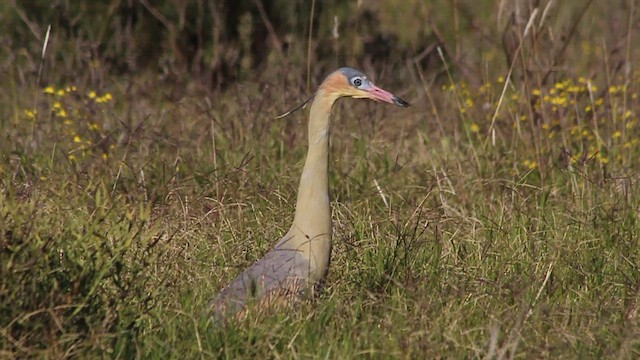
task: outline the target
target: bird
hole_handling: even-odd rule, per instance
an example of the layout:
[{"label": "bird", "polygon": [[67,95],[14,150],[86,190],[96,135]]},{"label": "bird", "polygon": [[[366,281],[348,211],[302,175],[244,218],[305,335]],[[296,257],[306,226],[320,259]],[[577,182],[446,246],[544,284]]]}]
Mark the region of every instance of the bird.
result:
[{"label": "bird", "polygon": [[269,307],[275,304],[288,304],[307,295],[313,295],[320,291],[329,269],[332,245],[332,226],[328,179],[329,167],[329,139],[331,124],[331,110],[338,99],[345,97],[376,100],[408,108],[409,103],[387,91],[378,87],[363,73],[353,68],[343,67],[333,72],[326,77],[313,96],[294,109],[278,117],[284,117],[304,107],[311,102],[308,126],[308,150],[299,184],[293,224],[288,232],[265,255],[243,271],[228,285],[222,289],[209,305],[215,319],[221,320],[246,314],[247,306],[254,301],[258,307]]}]

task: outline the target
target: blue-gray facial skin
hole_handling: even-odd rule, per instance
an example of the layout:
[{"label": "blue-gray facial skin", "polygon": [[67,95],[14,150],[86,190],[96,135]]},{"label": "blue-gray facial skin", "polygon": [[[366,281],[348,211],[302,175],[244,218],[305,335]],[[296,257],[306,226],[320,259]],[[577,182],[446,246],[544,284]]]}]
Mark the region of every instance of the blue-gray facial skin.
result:
[{"label": "blue-gray facial skin", "polygon": [[[355,69],[348,67],[344,67],[339,69],[339,70],[347,79],[350,84],[356,88],[363,90],[369,90],[373,87],[375,87],[368,78],[368,77],[361,72]],[[398,97],[394,95],[392,99],[394,104],[403,107],[408,107],[409,103]]]}]

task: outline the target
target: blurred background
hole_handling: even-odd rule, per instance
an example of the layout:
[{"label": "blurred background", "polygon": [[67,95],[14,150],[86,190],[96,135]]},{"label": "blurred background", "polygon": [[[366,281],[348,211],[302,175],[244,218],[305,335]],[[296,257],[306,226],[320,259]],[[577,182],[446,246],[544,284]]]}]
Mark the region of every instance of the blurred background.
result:
[{"label": "blurred background", "polygon": [[[0,5],[2,73],[14,73],[16,81],[28,83],[39,68],[47,27],[52,26],[43,64],[43,82],[70,80],[98,86],[106,76],[148,76],[179,84],[194,81],[208,89],[221,89],[233,82],[258,78],[263,74],[284,68],[298,75],[311,69],[313,82],[334,68],[347,64],[376,72],[404,70],[440,75],[444,65],[436,50],[439,46],[455,74],[471,83],[482,83],[487,73],[506,72],[531,18],[530,37],[521,45],[527,61],[515,65],[515,69],[541,74],[550,81],[548,73],[568,72],[595,59],[585,55],[590,51],[606,51],[612,70],[624,65],[629,13],[633,6],[631,1],[617,1],[614,5],[591,1],[564,3],[537,0],[499,1],[384,1],[309,1],[262,0],[132,1],[21,1],[9,0]],[[535,51],[536,58],[527,55]],[[597,69],[589,69],[594,76]]]}]

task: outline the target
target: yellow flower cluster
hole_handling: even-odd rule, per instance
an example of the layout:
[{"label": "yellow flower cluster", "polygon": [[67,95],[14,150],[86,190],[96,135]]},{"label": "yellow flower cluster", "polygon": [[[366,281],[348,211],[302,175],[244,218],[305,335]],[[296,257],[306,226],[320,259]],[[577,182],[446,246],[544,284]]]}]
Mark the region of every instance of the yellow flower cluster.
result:
[{"label": "yellow flower cluster", "polygon": [[[542,101],[542,104],[548,104],[552,105],[552,110],[557,111],[560,109],[565,109],[571,106],[575,106],[580,100],[581,95],[586,95],[594,93],[599,89],[584,77],[580,77],[577,81],[570,79],[555,83],[546,93],[543,89],[533,89],[531,93],[533,96],[540,97]],[[587,106],[591,109],[591,104]]]},{"label": "yellow flower cluster", "polygon": [[[47,86],[41,91],[48,96],[49,107],[45,113],[49,112],[53,118],[60,121],[53,124],[60,124],[62,134],[69,139],[70,148],[67,155],[69,160],[77,160],[79,155],[83,157],[97,150],[101,152],[100,156],[104,159],[108,158],[108,152],[114,146],[97,149],[91,138],[103,138],[102,129],[102,107],[113,100],[112,94],[108,92],[100,94],[93,90],[89,91],[83,95],[79,92],[77,87],[73,85],[59,88],[52,86]],[[26,109],[24,114],[27,119],[35,120],[38,111]]]},{"label": "yellow flower cluster", "polygon": [[[529,146],[531,141],[537,142],[534,152],[552,154],[559,148],[566,152],[571,163],[583,165],[596,164],[600,165],[628,163],[633,158],[632,154],[640,150],[640,124],[637,110],[640,106],[637,93],[640,82],[640,71],[632,82],[627,79],[612,82],[604,87],[596,85],[594,80],[584,77],[562,79],[551,85],[527,89],[510,85],[505,88],[506,77],[499,77],[472,89],[465,83],[450,84],[442,87],[443,92],[449,93],[453,102],[462,116],[465,128],[478,139],[484,135],[482,129],[489,129],[490,122],[494,129],[505,129],[505,121],[512,128],[517,130],[518,135],[531,140],[522,142],[523,146]],[[519,160],[517,168],[528,171],[540,169],[539,163],[543,158],[532,160],[528,150],[523,149],[528,158]],[[497,117],[493,117],[499,100],[501,105]],[[555,158],[551,155],[549,162]]]},{"label": "yellow flower cluster", "polygon": [[112,96],[110,92],[109,94],[108,92],[101,96],[97,96],[99,95],[94,91],[90,91],[88,95],[89,98],[95,100],[96,103],[106,103],[112,100]]},{"label": "yellow flower cluster", "polygon": [[523,161],[523,165],[530,170],[533,170],[537,168],[538,166],[537,162],[532,160],[527,159]]},{"label": "yellow flower cluster", "polygon": [[[446,86],[446,85],[442,87],[443,92],[444,91],[450,92],[459,99],[457,99],[460,109],[459,108],[460,113],[464,114],[474,106],[475,102],[471,92],[466,83],[460,83],[459,85],[453,84]],[[486,88],[484,91],[488,91]]]}]

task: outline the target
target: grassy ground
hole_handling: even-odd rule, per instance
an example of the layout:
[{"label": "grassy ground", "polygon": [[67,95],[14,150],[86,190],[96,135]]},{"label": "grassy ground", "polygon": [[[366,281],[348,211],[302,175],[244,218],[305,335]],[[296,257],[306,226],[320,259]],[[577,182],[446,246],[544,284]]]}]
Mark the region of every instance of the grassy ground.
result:
[{"label": "grassy ground", "polygon": [[[411,32],[400,26],[397,41],[407,43],[408,58],[392,58],[385,63],[347,64],[367,70],[380,85],[413,103],[409,110],[357,100],[343,100],[335,107],[332,140],[331,179],[335,249],[327,286],[320,297],[292,311],[258,315],[220,329],[203,314],[209,299],[278,240],[290,225],[306,143],[306,111],[278,121],[273,118],[306,98],[305,43],[286,60],[275,61],[223,90],[205,90],[194,81],[172,86],[151,70],[124,78],[98,67],[78,70],[77,78],[55,72],[57,64],[73,57],[65,54],[46,60],[44,76],[20,61],[3,65],[5,85],[0,93],[0,355],[4,358],[46,357],[183,358],[435,358],[637,358],[640,354],[640,163],[640,73],[638,67],[638,11],[633,2],[542,6],[535,12],[522,8],[515,25],[506,25],[504,3],[486,2],[487,17],[467,22],[462,7],[439,12],[409,0],[396,16],[406,17],[407,28],[429,16],[434,43],[412,43]],[[316,85],[336,61],[317,58],[310,78]],[[336,41],[346,49],[353,37],[344,35]],[[357,31],[348,23],[341,28],[343,34]],[[382,28],[397,21],[382,18]]]}]

